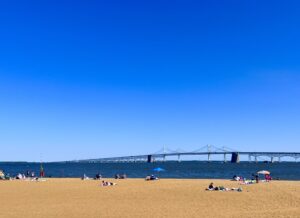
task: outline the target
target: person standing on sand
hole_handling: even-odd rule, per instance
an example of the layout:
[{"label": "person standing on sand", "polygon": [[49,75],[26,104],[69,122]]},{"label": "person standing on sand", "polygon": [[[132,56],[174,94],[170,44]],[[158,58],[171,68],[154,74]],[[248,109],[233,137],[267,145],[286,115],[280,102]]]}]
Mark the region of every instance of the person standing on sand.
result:
[{"label": "person standing on sand", "polygon": [[41,163],[40,170],[40,176],[41,178],[45,176],[44,170],[42,165]]}]

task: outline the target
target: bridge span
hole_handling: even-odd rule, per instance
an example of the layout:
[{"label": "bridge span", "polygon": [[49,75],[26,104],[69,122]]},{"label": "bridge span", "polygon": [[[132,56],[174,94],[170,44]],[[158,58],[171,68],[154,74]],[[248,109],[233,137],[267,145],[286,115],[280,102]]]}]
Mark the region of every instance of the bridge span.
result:
[{"label": "bridge span", "polygon": [[[212,161],[212,157],[221,156],[224,162],[238,163],[240,160],[240,156],[247,156],[249,162],[259,162],[261,157],[267,158],[267,162],[276,162],[274,161],[280,162],[283,157],[289,157],[293,159],[297,162],[300,157],[300,152],[256,152],[236,151],[229,149],[224,148],[220,148],[213,146],[209,145],[195,151],[190,152],[186,152],[179,149],[175,151],[168,149],[164,147],[162,151],[161,150],[157,152],[152,154],[115,157],[91,159],[72,161],[70,162],[79,162],[102,163],[107,163],[130,162],[147,162],[149,163],[159,161],[167,161],[167,157],[174,157],[180,162],[182,157],[187,156],[206,156],[208,162]],[[230,159],[227,158],[230,157]]]}]

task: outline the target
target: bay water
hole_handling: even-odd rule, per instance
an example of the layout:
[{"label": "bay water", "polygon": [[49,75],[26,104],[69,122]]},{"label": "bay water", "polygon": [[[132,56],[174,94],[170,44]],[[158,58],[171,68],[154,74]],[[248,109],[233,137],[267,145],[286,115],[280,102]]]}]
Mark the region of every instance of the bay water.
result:
[{"label": "bay water", "polygon": [[[164,171],[159,173],[160,178],[176,178],[185,179],[189,178],[194,179],[200,178],[223,179],[231,179],[235,175],[241,176],[247,178],[251,178],[251,175],[261,170],[266,170],[270,171],[273,178],[284,180],[300,180],[300,162],[262,163],[264,162],[254,163],[245,162],[235,163],[212,162],[190,161],[183,161],[181,162],[171,161],[166,162],[144,163],[43,163],[43,167],[45,171],[46,177],[56,177],[60,178],[64,177],[71,178],[77,178],[82,177],[84,173],[89,177],[94,177],[98,172],[104,177],[114,177],[115,174],[121,174],[125,173],[129,178],[143,178],[150,174],[159,174],[153,170],[153,169],[159,167],[164,169]],[[27,171],[34,171],[37,176],[39,173],[41,163],[11,162],[0,162],[0,169],[13,176],[19,173],[24,173],[25,175]]]}]

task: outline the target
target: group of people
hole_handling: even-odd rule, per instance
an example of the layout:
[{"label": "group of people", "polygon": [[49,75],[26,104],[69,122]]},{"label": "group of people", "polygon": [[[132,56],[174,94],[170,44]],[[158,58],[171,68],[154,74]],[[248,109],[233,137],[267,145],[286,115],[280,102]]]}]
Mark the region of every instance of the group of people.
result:
[{"label": "group of people", "polygon": [[[127,175],[125,174],[120,174],[122,175],[118,174],[115,174],[114,178],[117,179],[126,179],[127,177]],[[100,180],[102,179],[102,175],[99,173],[97,173],[93,179],[95,180]],[[84,175],[80,178],[83,180],[90,180],[93,178],[88,177],[86,174],[82,174]]]},{"label": "group of people", "polygon": [[[261,171],[254,174],[252,174],[252,179],[248,180],[244,177],[236,175],[233,176],[232,180],[235,181],[239,181],[241,185],[256,184],[260,182],[268,182],[272,180],[272,177],[271,177],[269,172],[267,171]],[[243,190],[240,188],[227,188],[223,186],[214,186],[213,182],[212,184],[211,182],[206,190],[211,191],[236,191],[240,192]],[[264,174],[265,180],[260,180],[259,175],[260,174]]]},{"label": "group of people", "polygon": [[[102,179],[102,175],[99,173],[97,173],[94,178],[92,178],[88,177],[85,173],[81,178],[83,180],[92,180],[92,179],[96,180],[100,180]],[[100,186],[113,186],[118,184],[111,182],[103,180],[102,180],[100,184]],[[115,179],[126,179],[127,177],[127,175],[125,174],[119,175],[121,174],[116,174],[115,177]]]},{"label": "group of people", "polygon": [[[37,180],[38,178],[35,174],[35,172],[34,171],[30,171],[28,170],[24,173],[18,173],[18,174],[14,176],[10,176],[10,174],[8,173],[6,173],[2,170],[0,170],[0,180],[14,180],[12,179],[21,180]],[[43,177],[44,173],[39,176],[42,177]]]},{"label": "group of people", "polygon": [[265,179],[263,180],[261,180],[258,173],[254,174],[252,174],[252,178],[251,179],[247,179],[244,177],[239,176],[235,175],[233,176],[233,180],[236,181],[240,181],[241,183],[241,184],[245,185],[252,184],[256,184],[262,182],[269,182],[273,179],[272,178],[270,174],[266,174],[264,175]]},{"label": "group of people", "polygon": [[118,184],[115,183],[106,181],[102,180],[101,185],[102,186],[113,186]]},{"label": "group of people", "polygon": [[115,179],[125,179],[128,177],[126,176],[128,175],[124,174],[119,175],[121,174],[116,174],[115,177]]},{"label": "group of people", "polygon": [[18,173],[15,178],[16,179],[21,180],[25,180],[26,178],[25,174]]},{"label": "group of people", "polygon": [[[156,176],[152,174],[153,175],[150,175],[146,176],[145,180],[148,181],[156,180],[160,179]],[[115,174],[114,178],[117,179],[126,179],[127,177],[127,175],[125,174]],[[105,186],[116,185],[116,183],[109,182],[102,180],[101,185],[101,186]],[[101,174],[98,173],[94,178],[96,180],[101,180],[102,178]],[[85,175],[84,173],[83,177],[80,178],[83,180],[89,180],[93,179]]]},{"label": "group of people", "polygon": [[19,173],[14,179],[20,180],[33,181],[43,181],[41,180],[46,181],[40,178],[35,176],[34,174],[29,176],[30,177],[26,177],[25,174],[23,174]]},{"label": "group of people", "polygon": [[87,174],[82,174],[84,175],[80,178],[83,180],[93,180],[91,179],[97,180],[101,180],[102,179],[102,175],[99,173],[97,173],[94,178],[91,178],[86,175]]},{"label": "group of people", "polygon": [[233,177],[234,182],[235,181],[243,181],[246,179],[244,177],[235,175]]},{"label": "group of people", "polygon": [[213,182],[212,184],[211,182],[206,190],[209,191],[233,191],[242,192],[242,188],[238,187],[240,188],[227,188],[223,186],[214,186]]},{"label": "group of people", "polygon": [[144,179],[147,181],[154,180],[158,180],[158,177],[154,176],[155,175],[150,175],[149,177],[149,175]]},{"label": "group of people", "polygon": [[10,180],[10,178],[9,174],[5,174],[5,172],[1,170],[0,171],[0,180]]},{"label": "group of people", "polygon": [[257,184],[258,183],[261,181],[265,182],[269,182],[273,179],[272,178],[270,174],[266,174],[264,175],[265,179],[266,180],[260,180],[259,175],[257,174],[252,174],[252,180],[255,180]]},{"label": "group of people", "polygon": [[265,182],[269,182],[273,179],[272,178],[270,174],[265,174],[265,180],[260,180],[259,176],[256,172],[256,174],[252,174],[252,178],[249,180],[248,181],[245,177],[234,175],[232,179],[234,181],[239,181],[243,183],[241,184],[249,184],[258,183],[262,181]]},{"label": "group of people", "polygon": [[35,173],[36,172],[32,171],[27,170],[26,173],[26,177],[30,177],[34,178],[35,177]]}]

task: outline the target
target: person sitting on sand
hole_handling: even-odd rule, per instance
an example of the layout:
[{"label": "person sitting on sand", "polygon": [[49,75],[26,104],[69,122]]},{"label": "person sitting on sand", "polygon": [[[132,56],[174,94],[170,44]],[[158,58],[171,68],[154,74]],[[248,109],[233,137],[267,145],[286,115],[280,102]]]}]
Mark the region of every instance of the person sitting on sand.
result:
[{"label": "person sitting on sand", "polygon": [[150,180],[158,180],[158,177],[157,177],[153,175],[151,175],[150,178]]},{"label": "person sitting on sand", "polygon": [[205,189],[208,191],[236,191],[240,192],[243,190],[240,188],[227,188],[223,186],[216,186],[216,187],[212,184],[214,183],[210,183],[209,187]]},{"label": "person sitting on sand", "polygon": [[211,182],[208,187],[209,188],[207,188],[204,190],[211,191],[215,191],[219,190],[219,187],[218,186],[214,186],[213,182],[212,184]]},{"label": "person sitting on sand", "polygon": [[100,173],[97,173],[95,177],[95,180],[100,180],[102,177]]},{"label": "person sitting on sand", "polygon": [[82,180],[89,180],[90,178],[85,175],[87,174],[84,174],[82,178]]},{"label": "person sitting on sand", "polygon": [[234,181],[239,181],[240,179],[240,177],[236,175],[234,175],[233,178]]},{"label": "person sitting on sand", "polygon": [[6,174],[4,174],[4,179],[7,180],[11,180],[10,174],[8,173]]},{"label": "person sitting on sand", "polygon": [[25,179],[25,177],[23,177],[23,176],[20,172],[16,177],[16,179],[23,180],[21,179]]},{"label": "person sitting on sand", "polygon": [[116,183],[108,182],[103,180],[101,186],[112,186],[116,185]]},{"label": "person sitting on sand", "polygon": [[211,182],[208,188],[210,190],[214,190],[213,182],[212,184]]},{"label": "person sitting on sand", "polygon": [[4,171],[0,170],[0,180],[5,180],[5,175]]},{"label": "person sitting on sand", "polygon": [[153,176],[155,175],[148,176],[150,175],[146,176],[145,180],[147,181],[154,180],[158,180],[158,177]]},{"label": "person sitting on sand", "polygon": [[268,174],[265,175],[265,179],[267,182],[271,181],[272,178],[270,178],[272,177]]}]

